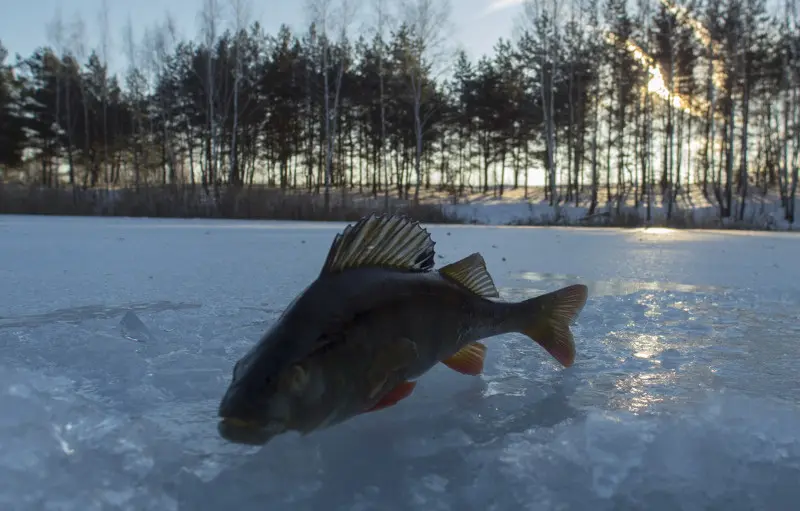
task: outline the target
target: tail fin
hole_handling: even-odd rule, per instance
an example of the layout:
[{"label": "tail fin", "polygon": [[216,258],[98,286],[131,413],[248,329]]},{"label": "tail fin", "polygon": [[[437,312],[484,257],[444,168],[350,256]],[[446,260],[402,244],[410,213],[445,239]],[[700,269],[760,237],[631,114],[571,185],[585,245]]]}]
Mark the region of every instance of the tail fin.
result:
[{"label": "tail fin", "polygon": [[520,332],[528,336],[539,344],[564,366],[568,367],[573,364],[575,357],[575,347],[570,325],[585,305],[588,295],[588,289],[585,285],[577,284],[524,301],[519,304],[525,315]]}]

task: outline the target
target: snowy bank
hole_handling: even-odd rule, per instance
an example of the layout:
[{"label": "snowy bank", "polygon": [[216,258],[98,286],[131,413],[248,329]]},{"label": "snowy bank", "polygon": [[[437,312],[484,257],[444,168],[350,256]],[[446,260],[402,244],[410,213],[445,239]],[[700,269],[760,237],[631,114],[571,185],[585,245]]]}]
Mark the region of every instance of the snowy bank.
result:
[{"label": "snowy bank", "polygon": [[[513,197],[505,198],[479,197],[456,204],[446,204],[442,206],[446,216],[456,218],[465,223],[485,225],[522,225],[607,226],[627,227],[644,226],[666,226],[680,228],[732,228],[762,230],[791,230],[792,227],[786,219],[783,207],[777,197],[758,201],[750,200],[745,207],[744,220],[730,218],[720,219],[719,208],[708,204],[674,204],[669,216],[667,207],[662,204],[650,205],[650,220],[645,203],[637,207],[628,203],[619,207],[614,203],[599,203],[591,215],[589,205],[561,204],[552,207],[547,200],[535,200]],[[739,211],[739,204],[735,204],[734,211]]]}]

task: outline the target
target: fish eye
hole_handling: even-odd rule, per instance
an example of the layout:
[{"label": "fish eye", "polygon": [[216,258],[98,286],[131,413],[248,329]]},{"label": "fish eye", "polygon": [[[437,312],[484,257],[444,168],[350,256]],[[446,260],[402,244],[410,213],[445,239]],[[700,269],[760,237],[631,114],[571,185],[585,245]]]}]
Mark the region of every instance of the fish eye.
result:
[{"label": "fish eye", "polygon": [[305,389],[309,382],[309,376],[307,372],[300,366],[294,366],[292,377],[291,388],[292,392],[296,394],[301,394]]},{"label": "fish eye", "polygon": [[294,365],[286,372],[281,375],[280,382],[281,387],[296,395],[302,394],[309,382],[309,374],[299,365]]}]

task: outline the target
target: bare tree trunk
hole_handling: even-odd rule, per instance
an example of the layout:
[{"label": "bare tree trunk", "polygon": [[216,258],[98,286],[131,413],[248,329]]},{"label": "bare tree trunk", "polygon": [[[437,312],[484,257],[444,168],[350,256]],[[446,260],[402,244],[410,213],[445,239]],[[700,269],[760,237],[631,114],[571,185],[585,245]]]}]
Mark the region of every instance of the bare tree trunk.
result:
[{"label": "bare tree trunk", "polygon": [[716,88],[714,81],[714,64],[715,54],[713,46],[713,41],[709,40],[708,48],[709,64],[707,82],[709,100],[708,115],[708,124],[706,140],[706,154],[707,162],[704,169],[703,190],[703,194],[706,199],[710,201],[708,189],[708,175],[713,173],[716,166],[715,161],[716,115],[716,103],[717,99]]},{"label": "bare tree trunk", "polygon": [[[735,156],[734,150],[735,144],[735,104],[732,98],[729,98],[730,110],[728,117],[727,145],[726,166],[726,174],[724,194],[724,207],[722,207],[724,217],[728,217],[731,215],[732,195],[732,184]],[[728,89],[728,94],[731,94],[730,89]]]},{"label": "bare tree trunk", "polygon": [[554,77],[556,69],[556,55],[559,43],[559,4],[557,0],[553,0],[550,6],[544,7],[537,0],[525,0],[525,5],[526,24],[538,34],[539,42],[542,46],[538,72],[540,77],[540,92],[544,117],[543,127],[545,143],[545,165],[549,202],[551,206],[557,206],[559,201],[557,194],[557,180],[555,164],[555,132]]},{"label": "bare tree trunk", "polygon": [[739,220],[744,220],[745,210],[748,192],[748,148],[749,102],[749,86],[747,82],[749,77],[745,76],[744,88],[742,98],[742,123],[740,165],[738,184],[740,195],[740,201],[738,216]]},{"label": "bare tree trunk", "polygon": [[331,128],[331,116],[333,115],[330,110],[329,71],[329,45],[327,36],[323,32],[323,42],[322,46],[323,58],[324,101],[324,131],[326,152],[325,153],[324,192],[324,205],[326,212],[330,212],[330,192],[332,165],[333,141],[334,135]]},{"label": "bare tree trunk", "polygon": [[214,57],[215,45],[218,39],[217,30],[217,24],[219,16],[219,7],[216,0],[204,0],[204,6],[201,12],[202,23],[201,28],[203,34],[206,53],[206,77],[205,84],[207,104],[208,109],[206,113],[208,130],[207,139],[207,178],[204,186],[212,185],[218,196],[217,161],[218,156],[217,127],[215,108],[216,93],[214,79]]},{"label": "bare tree trunk", "polygon": [[378,0],[378,28],[380,36],[380,48],[378,58],[379,73],[380,103],[381,139],[381,152],[380,161],[384,183],[384,209],[388,211],[389,205],[389,197],[390,179],[388,153],[389,153],[389,145],[387,139],[386,107],[385,94],[385,82],[384,59],[386,48],[383,31],[386,20],[386,16],[384,0]]},{"label": "bare tree trunk", "polygon": [[[48,27],[49,36],[55,47],[57,58],[55,65],[56,92],[55,101],[55,126],[52,127],[55,133],[60,133],[61,111],[61,96],[63,67],[64,47],[64,26],[60,8],[58,6],[54,19]],[[61,165],[61,159],[56,155],[55,162],[50,162],[51,168],[48,180],[53,180],[57,188],[60,184],[59,169]],[[71,186],[74,182],[74,173],[71,161],[69,167],[69,182]],[[53,150],[58,151],[60,145],[56,135],[56,139],[53,143]],[[52,177],[54,167],[55,169],[55,178]]]},{"label": "bare tree trunk", "polygon": [[594,215],[598,202],[599,185],[598,138],[599,126],[600,118],[599,114],[600,108],[600,100],[599,87],[597,85],[594,96],[595,97],[593,111],[594,109],[594,129],[592,130],[591,183],[591,199],[588,211],[588,215]]},{"label": "bare tree trunk", "polygon": [[419,192],[422,181],[422,163],[424,134],[431,116],[434,112],[435,105],[423,97],[427,89],[420,71],[424,69],[430,69],[433,75],[446,69],[450,59],[445,48],[450,11],[449,0],[401,0],[404,13],[404,20],[414,41],[407,56],[406,68],[408,72],[413,99],[413,108],[415,139],[414,170],[416,177],[414,200],[415,204],[419,202]]},{"label": "bare tree trunk", "polygon": [[666,117],[666,146],[667,150],[665,156],[665,187],[662,191],[662,197],[666,197],[667,201],[667,211],[666,216],[667,220],[672,218],[674,202],[673,188],[676,184],[674,164],[674,133],[675,129],[674,122],[674,107],[673,102],[675,66],[675,51],[672,36],[674,32],[672,24],[672,18],[667,18],[669,25],[668,29],[670,34],[669,43],[669,78],[667,86]]},{"label": "bare tree trunk", "polygon": [[[124,36],[128,65],[129,90],[133,100],[133,104],[137,105],[141,98],[136,74],[138,66],[136,55],[136,49],[133,34],[132,21],[128,18],[124,32]],[[139,135],[139,128],[137,108],[133,108],[130,123],[131,135],[133,144],[132,153],[134,172],[134,180],[135,190],[139,192],[141,181],[141,171],[139,150],[137,139]]]},{"label": "bare tree trunk", "polygon": [[[326,139],[325,164],[325,181],[324,206],[326,211],[330,211],[330,190],[332,179],[332,174],[334,143],[336,139],[338,114],[341,87],[344,70],[345,56],[340,51],[338,62],[333,103],[331,108],[329,68],[330,64],[331,48],[329,32],[329,23],[332,16],[332,0],[309,0],[307,7],[310,11],[311,17],[318,28],[322,43],[322,49],[324,96],[323,104],[324,112],[324,135]],[[338,37],[336,44],[337,51],[342,50],[347,40],[347,29],[353,18],[353,6],[349,0],[341,0],[341,5],[339,6]]]},{"label": "bare tree trunk", "polygon": [[422,87],[421,80],[415,78],[415,71],[411,72],[412,88],[414,92],[414,114],[415,136],[416,141],[415,148],[415,156],[414,165],[416,180],[415,184],[414,201],[415,205],[419,203],[419,193],[421,181],[421,164],[423,136],[423,126],[420,111],[422,100]]},{"label": "bare tree trunk", "polygon": [[104,180],[106,191],[108,191],[110,178],[109,173],[108,132],[108,77],[109,59],[108,55],[109,51],[109,22],[108,17],[109,13],[107,0],[102,0],[101,11],[99,17],[101,28],[101,57],[104,68],[102,88],[102,117],[103,127],[102,131],[103,135],[103,156]]},{"label": "bare tree trunk", "polygon": [[79,85],[84,121],[84,185],[85,187],[87,175],[91,175],[91,186],[95,187],[97,179],[94,158],[91,152],[90,146],[91,142],[90,135],[89,112],[88,95],[86,89],[85,82],[81,76],[80,71],[80,67],[83,63],[86,57],[85,36],[85,25],[82,18],[78,15],[73,22],[71,37],[70,39],[71,53],[75,57],[76,75]]},{"label": "bare tree trunk", "polygon": [[231,136],[231,143],[229,161],[229,174],[228,179],[230,184],[237,186],[242,185],[241,173],[239,169],[237,137],[238,131],[239,115],[239,102],[240,86],[242,71],[242,61],[241,50],[243,43],[243,32],[246,28],[247,23],[249,19],[249,3],[245,0],[231,0],[231,6],[233,10],[234,20],[235,42],[235,56],[233,103],[233,116]]}]

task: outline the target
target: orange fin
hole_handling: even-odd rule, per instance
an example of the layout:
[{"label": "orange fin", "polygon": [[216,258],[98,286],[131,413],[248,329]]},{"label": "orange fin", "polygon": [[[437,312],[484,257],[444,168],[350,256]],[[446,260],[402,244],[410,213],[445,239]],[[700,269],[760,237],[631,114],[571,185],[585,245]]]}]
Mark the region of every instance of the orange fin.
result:
[{"label": "orange fin", "polygon": [[401,383],[388,392],[381,400],[372,407],[364,412],[365,413],[376,411],[395,405],[400,401],[410,396],[414,389],[417,383],[406,381]]},{"label": "orange fin", "polygon": [[485,345],[479,342],[474,342],[467,345],[450,357],[442,361],[448,367],[460,373],[468,375],[480,375],[483,370],[485,357],[487,349]]},{"label": "orange fin", "polygon": [[574,363],[576,352],[573,335],[570,329],[570,325],[584,307],[588,297],[588,289],[586,285],[576,284],[533,298],[523,301],[518,304],[523,315],[524,325],[518,330],[538,343],[560,363],[565,367],[569,367]]}]

